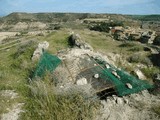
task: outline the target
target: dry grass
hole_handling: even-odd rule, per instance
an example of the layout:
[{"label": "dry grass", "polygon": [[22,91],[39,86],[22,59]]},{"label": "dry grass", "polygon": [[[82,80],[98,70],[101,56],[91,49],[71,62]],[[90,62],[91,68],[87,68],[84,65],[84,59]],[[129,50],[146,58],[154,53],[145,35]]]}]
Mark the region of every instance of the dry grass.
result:
[{"label": "dry grass", "polygon": [[22,115],[22,119],[25,120],[31,120],[29,119],[36,120],[81,120],[90,120],[94,118],[96,116],[98,107],[99,107],[99,103],[96,100],[88,99],[87,96],[80,92],[73,91],[71,92],[65,92],[60,94],[56,94],[56,89],[51,83],[44,81],[46,82],[40,81],[35,81],[37,82],[33,82],[32,85],[29,86],[30,90],[30,93],[28,97],[28,101],[26,107],[25,105],[26,112]]},{"label": "dry grass", "polygon": [[[61,95],[56,95],[50,84],[42,82],[37,83],[37,82],[33,83],[28,86],[28,79],[30,74],[34,69],[35,65],[36,64],[31,62],[31,57],[37,43],[31,43],[27,44],[21,45],[19,47],[15,47],[11,48],[8,52],[4,51],[0,51],[0,79],[1,77],[0,84],[0,90],[7,90],[12,89],[16,91],[19,95],[21,103],[22,102],[26,103],[25,104],[24,109],[26,113],[22,115],[22,119],[31,120],[29,119],[35,120],[40,119],[44,120],[45,119],[55,119],[60,120],[67,119],[71,120],[80,119],[92,119],[96,113],[97,107],[98,106],[96,102],[89,99],[86,99],[86,96],[82,93],[77,92],[60,94]],[[68,47],[68,43],[67,39],[70,33],[66,30],[62,30],[60,31],[56,31],[51,33],[44,37],[45,36],[36,36],[34,37],[40,41],[44,41],[45,40],[49,42],[50,44],[49,51],[52,53],[56,53],[59,49],[63,49]],[[10,101],[9,104],[3,104],[3,111],[0,111],[0,114],[4,113],[8,107],[8,105],[10,106],[16,102],[20,101],[19,100],[14,100],[16,101]],[[3,99],[0,95],[0,100],[4,100]]]},{"label": "dry grass", "polygon": [[153,112],[155,112],[158,116],[160,119],[160,105],[156,105],[158,106],[153,106],[152,108]]},{"label": "dry grass", "polygon": [[[59,120],[89,120],[94,118],[98,109],[99,105],[96,100],[87,99],[86,100],[87,96],[80,92],[75,92],[60,94],[56,94],[55,88],[53,83],[40,81],[36,82],[28,83],[28,79],[31,72],[34,71],[35,63],[32,63],[30,58],[33,53],[34,47],[33,43],[32,45],[18,47],[18,48],[14,47],[9,50],[11,51],[0,51],[0,90],[9,89],[17,90],[16,91],[19,95],[21,99],[25,104],[24,109],[26,112],[23,114],[21,119],[28,120],[32,119],[33,120],[46,120],[50,119]],[[74,29],[75,33],[79,33],[83,40],[89,43],[96,50],[94,51],[99,51],[106,54],[110,52],[114,53],[123,54],[123,56],[127,56],[133,53],[132,51],[129,51],[130,47],[118,47],[123,43],[119,41],[115,41],[107,34],[93,31],[85,30],[81,30],[77,29],[79,30],[75,30]],[[36,36],[32,38],[38,39],[38,42],[47,40],[50,44],[49,48],[49,52],[55,54],[59,50],[68,48],[68,42],[67,40],[69,36],[69,32],[72,30],[66,29],[62,29],[57,31],[54,31],[46,36]],[[6,111],[7,105],[3,104],[4,110],[0,112],[0,114]],[[50,79],[46,78],[44,81],[48,81]],[[0,95],[0,100],[4,99]]]},{"label": "dry grass", "polygon": [[62,49],[66,49],[68,46],[68,41],[67,40],[69,36],[69,32],[67,30],[63,29],[62,30],[54,31],[50,33],[46,36],[42,37],[39,37],[39,40],[42,41],[48,41],[50,45],[49,48],[49,50],[50,52],[55,54],[56,53],[60,50]]}]

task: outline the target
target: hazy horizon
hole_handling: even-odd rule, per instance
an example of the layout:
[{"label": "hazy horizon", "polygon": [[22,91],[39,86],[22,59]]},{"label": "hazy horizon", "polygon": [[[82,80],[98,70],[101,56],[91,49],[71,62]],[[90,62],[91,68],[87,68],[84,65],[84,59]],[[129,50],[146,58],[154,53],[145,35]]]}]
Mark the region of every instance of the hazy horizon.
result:
[{"label": "hazy horizon", "polygon": [[62,1],[54,0],[33,0],[35,1],[29,0],[0,0],[0,16],[4,16],[14,12],[18,12],[35,13],[95,13],[118,14],[137,15],[145,15],[160,14],[160,1],[158,0],[132,0],[130,1],[126,0],[120,1],[122,0],[106,0],[108,1],[100,0],[83,0],[79,1],[71,0],[60,0]]}]

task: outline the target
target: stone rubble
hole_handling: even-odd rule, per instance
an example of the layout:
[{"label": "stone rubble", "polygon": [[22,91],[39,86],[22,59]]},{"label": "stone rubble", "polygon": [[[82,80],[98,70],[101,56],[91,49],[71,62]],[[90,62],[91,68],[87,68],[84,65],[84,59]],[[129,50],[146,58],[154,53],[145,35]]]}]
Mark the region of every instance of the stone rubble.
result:
[{"label": "stone rubble", "polygon": [[153,106],[160,104],[160,96],[156,96],[149,94],[150,93],[146,90],[145,90],[140,93],[136,94],[132,94],[128,96],[120,97],[119,97],[115,95],[108,97],[104,100],[101,101],[102,106],[100,111],[101,111],[100,115],[98,116],[97,116],[96,120],[159,120],[158,114],[157,116],[152,110],[151,110]]}]

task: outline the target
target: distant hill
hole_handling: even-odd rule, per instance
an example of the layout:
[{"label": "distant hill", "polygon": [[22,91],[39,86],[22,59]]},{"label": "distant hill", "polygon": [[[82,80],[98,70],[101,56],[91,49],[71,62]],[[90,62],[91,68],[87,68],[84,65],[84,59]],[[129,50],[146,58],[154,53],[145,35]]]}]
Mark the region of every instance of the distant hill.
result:
[{"label": "distant hill", "polygon": [[131,18],[143,21],[160,21],[160,15],[131,15]]},{"label": "distant hill", "polygon": [[78,19],[93,18],[110,18],[114,20],[121,21],[128,21],[132,19],[136,20],[147,21],[159,21],[160,19],[160,15],[130,15],[112,14],[102,14],[84,13],[27,13],[19,12],[15,12],[3,17],[0,17],[0,21],[1,21],[13,24],[19,22],[32,22],[36,21],[43,22],[55,22],[55,21],[59,22],[74,21]]},{"label": "distant hill", "polygon": [[115,14],[100,14],[84,13],[23,13],[15,12],[1,18],[0,19],[4,22],[11,23],[11,24],[19,22],[29,22],[33,21],[46,22],[53,22],[57,21],[59,22],[74,21],[78,19],[93,18],[108,18],[108,17],[114,20],[116,20],[125,21],[127,17],[127,19],[129,18],[125,15]]},{"label": "distant hill", "polygon": [[7,21],[8,23],[23,22],[39,21],[40,22],[46,22],[61,21],[59,22],[64,21],[64,22],[67,21],[73,21],[77,19],[84,19],[89,17],[93,17],[97,16],[96,14],[82,13],[83,14],[79,13],[20,13],[14,12],[16,13],[12,13],[6,16],[1,18],[3,21]]},{"label": "distant hill", "polygon": [[45,22],[49,22],[54,21],[63,20],[67,19],[67,20],[71,18],[74,19],[76,18],[74,17],[78,17],[78,18],[82,16],[78,15],[75,15],[77,16],[73,15],[71,17],[71,14],[61,13],[12,13],[2,18],[4,20],[2,21],[7,21],[12,23],[15,22],[22,22],[20,21],[27,22],[36,21]]},{"label": "distant hill", "polygon": [[[81,22],[86,27],[90,25],[90,22],[91,20],[94,25],[97,21],[98,20],[104,20],[102,21],[103,23],[105,19],[105,22],[121,22],[125,25],[123,26],[129,26],[138,27],[141,25],[141,21],[137,20],[134,20],[131,16],[118,14],[103,14],[85,13],[27,13],[19,12],[15,12],[1,18],[0,19],[0,31],[21,31],[22,29],[22,28],[26,30],[41,29],[40,26],[47,26],[43,29],[51,29],[55,28],[56,25],[58,25],[62,27],[76,28],[80,28],[82,26]],[[86,20],[90,20],[88,23],[84,22]]]}]

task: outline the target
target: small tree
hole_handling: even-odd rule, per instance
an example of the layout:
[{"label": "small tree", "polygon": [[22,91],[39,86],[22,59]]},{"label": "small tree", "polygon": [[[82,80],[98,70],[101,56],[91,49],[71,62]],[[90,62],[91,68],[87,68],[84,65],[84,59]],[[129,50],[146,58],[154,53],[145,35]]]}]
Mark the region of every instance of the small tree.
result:
[{"label": "small tree", "polygon": [[160,45],[160,36],[157,36],[153,42],[154,45]]}]

